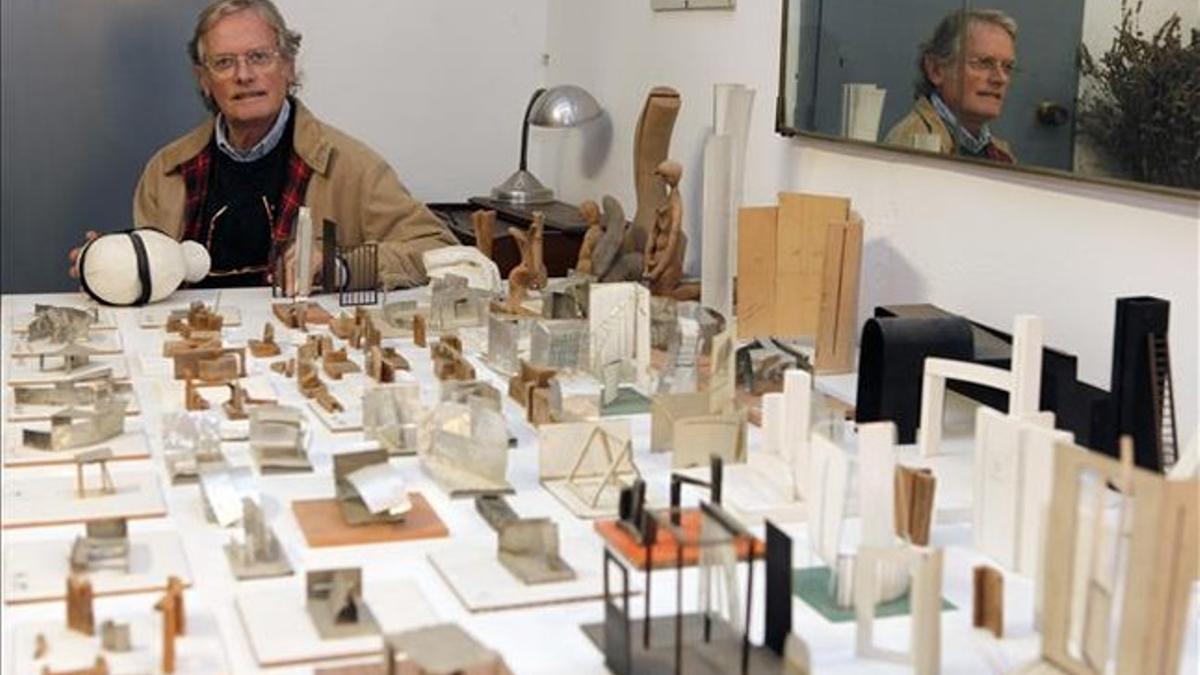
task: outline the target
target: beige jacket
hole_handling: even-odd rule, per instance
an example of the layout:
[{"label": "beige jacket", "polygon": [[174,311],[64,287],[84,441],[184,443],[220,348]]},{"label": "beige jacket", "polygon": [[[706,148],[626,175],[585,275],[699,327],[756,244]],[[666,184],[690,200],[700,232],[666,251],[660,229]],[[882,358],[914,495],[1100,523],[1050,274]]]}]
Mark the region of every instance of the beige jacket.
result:
[{"label": "beige jacket", "polygon": [[[927,97],[921,96],[914,104],[913,109],[890,130],[884,140],[884,144],[935,151],[932,148],[923,144],[924,138],[937,138],[937,153],[945,155],[956,155],[956,147],[951,133],[936,111],[933,105]],[[994,136],[992,140],[996,146],[1010,156],[1015,157],[1008,143]]]},{"label": "beige jacket", "polygon": [[[387,287],[422,285],[427,279],[421,256],[427,250],[457,243],[452,234],[432,212],[410,195],[386,161],[361,142],[317,119],[298,100],[294,107],[295,121],[293,147],[298,156],[314,170],[306,190],[305,203],[310,208],[319,237],[320,225],[326,218],[338,223],[338,246],[374,241],[379,243],[379,273]],[[185,188],[179,165],[199,154],[212,138],[214,123],[212,119],[158,151],[148,162],[136,188],[133,204],[133,219],[136,227],[154,226],[179,239],[184,228]]]}]

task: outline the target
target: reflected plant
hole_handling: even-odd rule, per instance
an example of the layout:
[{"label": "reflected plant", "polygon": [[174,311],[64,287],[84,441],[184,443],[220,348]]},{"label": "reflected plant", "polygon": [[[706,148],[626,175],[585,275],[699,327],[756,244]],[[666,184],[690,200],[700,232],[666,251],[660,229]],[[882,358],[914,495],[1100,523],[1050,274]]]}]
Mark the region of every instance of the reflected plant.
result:
[{"label": "reflected plant", "polygon": [[1190,29],[1190,42],[1184,44],[1180,15],[1174,14],[1149,36],[1137,24],[1142,5],[1140,0],[1132,8],[1123,0],[1121,22],[1111,45],[1098,59],[1093,57],[1084,45],[1081,51],[1081,72],[1088,86],[1081,97],[1079,121],[1081,131],[1091,138],[1123,167],[1134,180],[1200,190],[1200,30]]}]

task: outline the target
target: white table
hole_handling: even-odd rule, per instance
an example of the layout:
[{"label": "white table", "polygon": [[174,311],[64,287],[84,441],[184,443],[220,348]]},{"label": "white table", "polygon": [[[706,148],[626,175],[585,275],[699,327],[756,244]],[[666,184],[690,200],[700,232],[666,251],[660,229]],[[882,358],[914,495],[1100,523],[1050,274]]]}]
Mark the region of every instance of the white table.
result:
[{"label": "white table", "polygon": [[[494,542],[494,533],[476,513],[471,499],[449,501],[420,469],[416,457],[393,460],[401,468],[410,487],[425,494],[450,530],[450,539],[309,550],[291,512],[290,501],[330,492],[330,452],[362,442],[361,432],[333,434],[309,412],[316,433],[312,452],[317,470],[312,474],[260,477],[258,484],[264,497],[265,513],[298,573],[293,579],[300,593],[304,569],[361,565],[369,589],[370,580],[408,579],[417,584],[442,620],[457,622],[489,646],[500,651],[516,674],[605,673],[602,656],[578,627],[604,618],[600,600],[478,614],[469,614],[427,560],[427,553],[464,542]],[[233,601],[239,588],[254,588],[259,581],[237,582],[231,574],[222,547],[229,535],[204,519],[196,485],[170,486],[163,463],[158,416],[164,407],[159,382],[171,376],[138,355],[159,353],[162,330],[138,327],[138,309],[116,309],[115,313],[152,448],[152,458],[137,463],[156,471],[166,496],[168,517],[130,522],[131,532],[179,531],[195,584],[187,593],[188,612],[214,616],[232,673],[259,671]],[[935,524],[933,544],[946,547],[944,596],[959,608],[942,614],[942,673],[1001,672],[1037,657],[1040,640],[1032,625],[1033,580],[1005,574],[1006,639],[998,640],[971,628],[971,568],[985,559],[971,548],[970,524]],[[522,420],[522,411],[506,399],[504,410],[519,444],[510,454],[509,479],[518,492],[509,501],[520,516],[550,516],[559,523],[561,540],[589,540],[598,559],[602,543],[591,535],[591,523],[577,520],[538,484],[536,436]],[[796,597],[793,603],[793,628],[809,645],[815,673],[907,673],[909,667],[854,658],[854,623],[830,624]],[[226,329],[227,341],[235,343],[260,335],[264,321],[271,319],[268,289],[239,289],[220,292],[220,303],[242,309],[241,327]],[[64,621],[62,601],[3,607],[4,672],[9,672],[14,626],[27,622]],[[634,421],[636,459],[652,489],[665,496],[670,456],[648,452],[649,420],[645,414]],[[3,320],[5,365],[11,338],[11,316],[28,311],[34,302],[80,303],[79,294],[4,296],[0,311]],[[427,353],[404,338],[384,342],[396,346],[413,365],[427,401],[437,395]],[[156,593],[96,599],[97,622],[109,614],[150,612]],[[77,525],[0,531],[4,547],[13,542],[72,539],[82,528]],[[656,616],[674,612],[674,572],[658,572],[655,577],[652,607]],[[877,642],[901,645],[908,633],[908,620],[884,619],[874,623]],[[250,360],[252,372],[270,378],[282,403],[296,404],[301,400],[290,383],[267,370],[266,360]],[[1184,672],[1196,672],[1197,617],[1194,597],[1188,626]],[[752,639],[762,640],[762,566],[756,570]],[[3,469],[4,482],[18,475],[68,475],[71,466]],[[784,525],[795,539],[795,566],[809,565],[803,524]],[[185,291],[172,296],[165,304],[183,306],[192,299],[216,300],[216,291]],[[685,608],[696,606],[695,571],[685,574]],[[948,436],[944,449],[969,453],[970,440]],[[939,491],[970,489],[950,476],[939,476]],[[505,390],[505,383],[475,358],[478,373]],[[321,297],[319,301],[336,314],[336,297]],[[751,453],[758,447],[758,429],[750,429]],[[310,667],[274,669],[270,672],[310,672]],[[641,617],[642,599],[632,601],[633,614]],[[417,298],[428,291],[420,289],[403,293]],[[287,333],[276,323],[278,340]]]}]

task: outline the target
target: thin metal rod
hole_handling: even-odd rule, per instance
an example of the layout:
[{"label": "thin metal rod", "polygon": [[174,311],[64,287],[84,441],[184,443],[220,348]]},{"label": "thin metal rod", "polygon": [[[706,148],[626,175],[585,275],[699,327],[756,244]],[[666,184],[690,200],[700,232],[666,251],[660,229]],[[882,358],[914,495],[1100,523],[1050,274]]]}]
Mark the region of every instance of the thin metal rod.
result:
[{"label": "thin metal rod", "polygon": [[544,88],[538,88],[533,94],[528,102],[526,110],[522,120],[522,128],[521,143],[519,163],[519,169],[524,172],[527,168],[527,151],[529,131],[529,117],[532,111],[534,104],[540,95],[547,90]]}]

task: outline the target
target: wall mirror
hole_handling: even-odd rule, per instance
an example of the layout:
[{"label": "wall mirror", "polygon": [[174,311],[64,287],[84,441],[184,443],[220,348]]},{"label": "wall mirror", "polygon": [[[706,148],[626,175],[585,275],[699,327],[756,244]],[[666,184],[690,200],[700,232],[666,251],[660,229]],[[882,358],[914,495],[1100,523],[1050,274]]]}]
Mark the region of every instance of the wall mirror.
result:
[{"label": "wall mirror", "polygon": [[[1200,193],[1200,3],[1190,0],[839,0],[784,0],[776,132],[883,145],[898,149],[1092,179],[1121,181],[1195,197]],[[1016,40],[1008,38],[1005,17],[1016,23]],[[942,23],[966,25],[962,30],[937,31]]]}]

